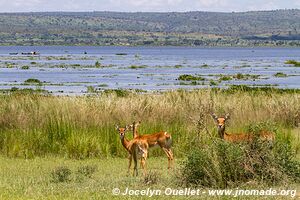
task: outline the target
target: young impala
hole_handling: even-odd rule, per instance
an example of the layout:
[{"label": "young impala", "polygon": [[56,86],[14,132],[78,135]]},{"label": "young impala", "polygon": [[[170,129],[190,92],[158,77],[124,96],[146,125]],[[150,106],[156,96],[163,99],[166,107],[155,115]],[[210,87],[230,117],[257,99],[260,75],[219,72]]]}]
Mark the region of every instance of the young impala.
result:
[{"label": "young impala", "polygon": [[120,139],[123,146],[128,152],[129,153],[128,160],[129,158],[128,172],[129,174],[132,162],[132,159],[134,159],[134,168],[133,175],[138,175],[137,165],[137,161],[140,156],[141,159],[141,165],[144,170],[144,174],[146,174],[146,171],[145,164],[148,152],[148,145],[145,141],[137,139],[134,139],[130,141],[127,138],[126,140],[125,134],[126,132],[129,128],[129,126],[125,126],[125,128],[121,128],[118,126],[116,126],[116,128],[120,136]]},{"label": "young impala", "polygon": [[[225,129],[226,125],[226,122],[229,118],[229,114],[227,114],[223,117],[218,117],[217,115],[213,114],[212,115],[213,119],[215,120],[217,125],[218,131],[219,136],[223,139],[227,141],[234,142],[252,141],[253,140],[255,135],[253,134],[248,133],[232,134],[226,133]],[[261,140],[268,141],[273,141],[275,138],[274,134],[270,132],[266,131],[263,131],[259,132],[259,137]]]},{"label": "young impala", "polygon": [[128,173],[130,172],[130,169],[132,161],[132,153],[130,148],[131,144],[131,143],[127,138],[126,140],[125,135],[126,131],[130,128],[127,126],[124,127],[126,128],[122,128],[117,125],[116,126],[116,130],[118,131],[120,138],[121,142],[123,146],[128,152],[129,153],[128,158],[129,160]]},{"label": "young impala", "polygon": [[138,139],[146,141],[149,147],[150,148],[156,146],[160,146],[160,148],[164,151],[168,158],[168,168],[170,169],[173,165],[173,161],[174,159],[172,149],[171,151],[172,141],[171,134],[164,131],[163,131],[156,133],[143,135],[139,135],[137,129],[140,124],[140,122],[133,122],[132,126],[131,124],[130,126],[133,132],[133,135],[135,139]]}]

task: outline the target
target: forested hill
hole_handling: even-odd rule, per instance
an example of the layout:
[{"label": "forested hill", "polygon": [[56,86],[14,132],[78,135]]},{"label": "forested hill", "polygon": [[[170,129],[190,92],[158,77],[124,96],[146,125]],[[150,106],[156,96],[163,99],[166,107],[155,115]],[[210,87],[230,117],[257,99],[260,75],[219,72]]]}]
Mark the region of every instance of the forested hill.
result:
[{"label": "forested hill", "polygon": [[276,45],[283,46],[287,45],[292,46],[298,46],[300,42],[300,9],[295,9],[291,10],[261,11],[229,13],[211,12],[189,12],[181,13],[177,12],[167,13],[140,13],[104,12],[57,12],[35,13],[0,13],[0,45],[66,45],[70,44],[85,45],[199,45],[222,46],[233,46],[256,45],[272,46]]}]

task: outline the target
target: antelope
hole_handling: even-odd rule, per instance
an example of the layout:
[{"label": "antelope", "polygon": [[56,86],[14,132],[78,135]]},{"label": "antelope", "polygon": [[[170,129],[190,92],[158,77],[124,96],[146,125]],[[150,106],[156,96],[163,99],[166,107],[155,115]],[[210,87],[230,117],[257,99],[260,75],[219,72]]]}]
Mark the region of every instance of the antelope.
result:
[{"label": "antelope", "polygon": [[117,124],[116,126],[116,130],[118,131],[120,138],[122,144],[124,148],[128,151],[129,155],[128,157],[129,161],[128,172],[129,174],[130,170],[132,161],[132,153],[130,148],[131,146],[131,142],[127,139],[125,138],[125,134],[126,132],[129,128],[126,124],[125,128],[120,128]]},{"label": "antelope", "polygon": [[174,159],[172,149],[171,151],[172,141],[171,134],[164,131],[161,131],[157,133],[143,135],[139,135],[137,129],[141,122],[133,122],[133,124],[129,126],[132,129],[134,138],[137,139],[143,140],[147,142],[149,148],[157,146],[161,146],[159,147],[164,151],[168,158],[168,169],[172,168],[171,165],[173,166],[173,161]]},{"label": "antelope", "polygon": [[134,165],[133,176],[138,176],[137,161],[140,157],[141,161],[140,164],[144,172],[144,176],[146,176],[147,172],[146,167],[146,161],[148,154],[148,150],[149,146],[146,140],[136,138],[132,140],[129,148],[130,148],[134,162]]},{"label": "antelope", "polygon": [[129,128],[129,126],[125,126],[125,128],[121,128],[118,126],[116,126],[116,128],[119,133],[121,142],[124,148],[127,150],[129,154],[128,159],[129,159],[128,172],[126,173],[130,173],[131,163],[132,165],[132,159],[134,159],[134,167],[133,176],[135,175],[137,176],[138,175],[137,164],[137,160],[140,156],[141,158],[141,165],[144,170],[144,174],[146,174],[145,164],[148,152],[148,145],[145,141],[137,139],[134,139],[130,141],[124,137],[126,132]]},{"label": "antelope", "polygon": [[[212,115],[213,119],[216,121],[218,130],[218,133],[221,139],[232,142],[236,142],[251,141],[254,139],[255,135],[253,134],[247,133],[233,134],[229,134],[225,132],[225,123],[229,118],[230,120],[230,116],[231,115],[227,114],[223,117],[218,117],[217,115],[213,114]],[[273,141],[275,138],[274,134],[270,132],[266,131],[261,131],[259,134],[259,138],[264,141]]]}]

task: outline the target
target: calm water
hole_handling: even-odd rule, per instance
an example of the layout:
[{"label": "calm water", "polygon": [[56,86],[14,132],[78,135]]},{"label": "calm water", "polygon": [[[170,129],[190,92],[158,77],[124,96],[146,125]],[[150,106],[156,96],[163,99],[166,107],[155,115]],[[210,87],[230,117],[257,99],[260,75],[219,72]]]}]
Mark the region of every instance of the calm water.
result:
[{"label": "calm water", "polygon": [[[92,86],[95,90],[100,90],[112,88],[125,88],[149,90],[166,90],[180,88],[188,88],[211,87],[211,80],[218,84],[212,87],[224,87],[234,84],[244,84],[256,86],[269,85],[282,88],[300,88],[300,67],[296,67],[289,65],[283,63],[287,60],[295,60],[300,61],[300,48],[200,48],[178,47],[84,47],[62,46],[49,47],[45,46],[41,47],[24,46],[20,47],[15,46],[13,47],[0,47],[0,89],[9,89],[13,87],[24,88],[40,88],[48,90],[54,93],[69,94],[83,94],[87,92],[87,87]],[[255,75],[261,75],[256,79],[234,79],[227,81],[219,81],[220,74],[227,75],[235,75],[239,73]],[[181,81],[177,80],[178,76],[183,74],[201,75],[206,81],[198,81],[195,86],[188,81]],[[43,82],[42,86],[38,86],[23,83],[30,78],[38,79]],[[41,55],[35,56],[22,55],[21,52],[30,52],[37,51]],[[279,72],[286,74],[288,76],[279,78],[273,75]],[[94,65],[97,60],[103,67],[97,69]],[[29,69],[22,69],[22,66],[29,66]],[[16,55],[10,55],[10,53],[19,53]],[[132,65],[140,67],[141,68],[131,67]]]}]

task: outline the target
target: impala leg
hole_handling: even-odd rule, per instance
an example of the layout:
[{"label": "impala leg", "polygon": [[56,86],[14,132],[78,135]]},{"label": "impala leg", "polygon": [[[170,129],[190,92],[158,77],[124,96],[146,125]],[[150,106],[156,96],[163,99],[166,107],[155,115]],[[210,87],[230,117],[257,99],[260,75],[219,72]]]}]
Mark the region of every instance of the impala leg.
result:
[{"label": "impala leg", "polygon": [[144,152],[141,158],[141,166],[143,170],[144,174],[145,177],[147,175],[146,162],[147,156],[147,152]]},{"label": "impala leg", "polygon": [[127,173],[130,174],[130,170],[132,162],[132,156],[131,153],[128,157],[129,160],[128,171]]},{"label": "impala leg", "polygon": [[134,159],[134,163],[133,176],[138,176],[137,162],[137,159],[135,155]]},{"label": "impala leg", "polygon": [[171,164],[171,168],[174,168],[174,158],[173,153],[171,149],[168,149],[169,154],[170,158],[169,156]]},{"label": "impala leg", "polygon": [[[172,155],[170,155],[169,149],[163,147],[162,150],[163,148],[163,150],[166,154],[168,158],[168,169],[172,168],[171,167],[171,159]],[[171,153],[172,153],[172,152],[171,151]]]}]

